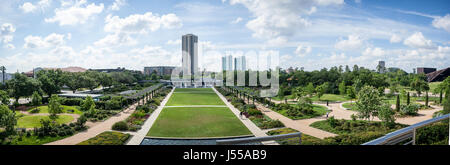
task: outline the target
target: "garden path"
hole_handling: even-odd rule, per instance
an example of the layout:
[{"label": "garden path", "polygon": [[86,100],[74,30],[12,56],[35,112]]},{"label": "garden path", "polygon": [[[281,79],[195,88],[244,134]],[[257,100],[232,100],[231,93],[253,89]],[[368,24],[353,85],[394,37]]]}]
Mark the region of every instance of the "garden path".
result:
[{"label": "garden path", "polygon": [[[138,104],[139,103],[135,103],[119,113],[102,122],[99,123],[94,126],[83,132],[78,133],[70,137],[56,141],[50,143],[44,144],[47,145],[75,145],[81,142],[89,139],[101,133],[106,131],[111,130],[112,125],[117,122],[122,121],[129,117],[135,110]],[[142,103],[143,101],[144,100],[139,101]]]}]

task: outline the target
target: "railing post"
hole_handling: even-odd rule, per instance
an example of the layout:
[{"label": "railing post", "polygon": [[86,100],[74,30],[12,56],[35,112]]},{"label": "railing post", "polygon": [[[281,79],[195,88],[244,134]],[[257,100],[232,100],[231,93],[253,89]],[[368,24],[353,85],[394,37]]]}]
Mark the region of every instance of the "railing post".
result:
[{"label": "railing post", "polygon": [[302,141],[301,136],[302,138],[302,133],[300,133],[299,136],[299,145],[301,145]]},{"label": "railing post", "polygon": [[415,145],[416,143],[416,128],[413,128],[413,141],[412,145]]}]

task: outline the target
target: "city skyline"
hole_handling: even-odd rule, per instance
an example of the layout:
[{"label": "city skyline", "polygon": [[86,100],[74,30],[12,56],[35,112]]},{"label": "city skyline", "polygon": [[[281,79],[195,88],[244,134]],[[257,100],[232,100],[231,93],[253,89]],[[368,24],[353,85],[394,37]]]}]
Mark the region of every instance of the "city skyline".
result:
[{"label": "city skyline", "polygon": [[[316,0],[308,0],[303,3],[292,1],[243,1],[239,0],[195,1],[172,1],[168,2],[117,0],[102,1],[92,0],[66,1],[48,0],[26,0],[22,1],[1,1],[0,6],[0,66],[5,66],[8,73],[29,71],[37,67],[58,67],[77,66],[85,68],[111,68],[124,67],[138,71],[147,66],[180,66],[181,56],[181,35],[192,33],[200,36],[199,45],[199,68],[218,72],[222,68],[220,58],[229,51],[238,56],[250,51],[279,51],[281,68],[295,67],[316,70],[342,65],[356,65],[375,70],[379,61],[386,61],[386,67],[397,67],[409,72],[418,67],[432,67],[440,69],[450,67],[450,26],[449,3],[445,1],[397,1],[393,2],[361,0],[335,0],[324,2]],[[203,57],[205,51],[217,52]]]}]

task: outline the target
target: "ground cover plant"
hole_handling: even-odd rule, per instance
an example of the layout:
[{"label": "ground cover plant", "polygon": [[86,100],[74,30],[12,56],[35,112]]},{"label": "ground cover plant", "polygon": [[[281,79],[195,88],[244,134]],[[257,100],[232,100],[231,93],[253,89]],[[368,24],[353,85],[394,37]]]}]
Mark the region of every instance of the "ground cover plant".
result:
[{"label": "ground cover plant", "polygon": [[104,132],[94,137],[82,142],[76,145],[124,145],[129,138],[130,138],[130,134],[123,134],[125,133],[106,131],[108,132]]}]

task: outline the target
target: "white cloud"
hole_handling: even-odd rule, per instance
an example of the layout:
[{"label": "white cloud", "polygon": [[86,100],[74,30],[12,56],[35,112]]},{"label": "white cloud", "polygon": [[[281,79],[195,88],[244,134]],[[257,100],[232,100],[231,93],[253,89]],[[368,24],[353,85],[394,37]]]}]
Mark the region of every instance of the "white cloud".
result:
[{"label": "white cloud", "polygon": [[15,46],[12,44],[6,44],[5,47],[9,49],[15,49]]},{"label": "white cloud", "polygon": [[36,11],[37,7],[32,4],[32,3],[27,2],[25,3],[21,6],[19,7],[24,13],[28,13]]},{"label": "white cloud", "polygon": [[305,46],[299,45],[294,52],[297,55],[301,57],[303,57],[310,53],[311,53],[312,49],[311,46]]},{"label": "white cloud", "polygon": [[360,48],[363,44],[363,39],[358,35],[353,34],[348,36],[347,40],[343,39],[341,39],[335,44],[335,48],[342,50],[352,50]]},{"label": "white cloud", "polygon": [[33,4],[29,2],[26,2],[22,5],[18,7],[25,13],[31,13],[37,11],[39,9],[41,9],[43,12],[45,9],[45,8],[49,7],[51,3],[51,0],[41,0],[34,5]]},{"label": "white cloud", "polygon": [[171,40],[167,41],[167,43],[165,44],[172,45],[181,45],[181,39],[176,39],[178,40]]},{"label": "white cloud", "polygon": [[421,32],[416,32],[410,36],[409,37],[405,39],[403,43],[408,46],[415,48],[418,48],[429,49],[434,47],[431,40],[426,39]]},{"label": "white cloud", "polygon": [[383,49],[378,47],[374,48],[369,48],[371,47],[367,48],[366,49],[362,54],[365,56],[376,57],[381,57],[385,55],[386,53]]},{"label": "white cloud", "polygon": [[247,28],[253,31],[253,37],[271,40],[276,39],[280,39],[277,37],[284,37],[284,38],[292,36],[298,31],[303,28],[311,25],[310,21],[302,17],[302,15],[315,12],[314,6],[340,5],[345,2],[342,0],[316,0],[292,1],[254,0],[230,0],[230,4],[242,4],[252,13],[255,18],[246,23]]},{"label": "white cloud", "polygon": [[16,29],[12,24],[8,23],[3,23],[0,27],[0,41],[5,44],[7,44],[12,41],[14,37],[13,34],[16,30]]},{"label": "white cloud", "polygon": [[[56,47],[61,46],[65,44],[65,36],[66,35],[53,33],[47,36],[48,37],[43,38],[39,36],[34,36],[30,35],[24,38],[25,43],[23,47],[28,49],[37,48],[45,48]],[[68,38],[72,35],[69,33],[66,38]]]},{"label": "white cloud", "polygon": [[137,14],[131,15],[125,18],[121,18],[117,16],[108,15],[105,19],[105,23],[104,30],[106,32],[113,33],[108,35],[104,38],[94,43],[97,46],[101,46],[124,45],[132,45],[137,44],[137,41],[132,38],[131,35],[136,34],[146,34],[158,30],[162,28],[167,29],[171,29],[183,27],[180,19],[174,14],[169,14],[161,16],[161,17],[156,14],[150,13],[152,12],[148,12],[144,14]]},{"label": "white cloud", "polygon": [[243,19],[240,17],[237,18],[229,23],[233,24],[236,24],[242,21]]},{"label": "white cloud", "polygon": [[445,31],[450,32],[450,14],[448,14],[443,17],[438,17],[433,20],[432,25],[437,28],[447,30]]},{"label": "white cloud", "polygon": [[106,24],[104,28],[105,32],[119,33],[138,34],[142,34],[155,31],[161,28],[161,27],[169,29],[178,28],[182,26],[181,20],[174,14],[168,14],[161,17],[150,12],[143,14],[137,14],[131,15],[123,19],[117,16],[108,15],[105,20]]},{"label": "white cloud", "polygon": [[395,34],[393,34],[390,39],[390,43],[398,43],[402,41],[402,38],[399,36]]},{"label": "white cloud", "polygon": [[113,4],[109,7],[110,10],[114,10],[115,11],[120,10],[120,7],[124,6],[126,3],[126,1],[124,0],[115,0]]},{"label": "white cloud", "polygon": [[102,12],[104,8],[103,2],[99,5],[92,3],[88,5],[86,0],[81,0],[79,1],[78,1],[74,4],[66,3],[62,3],[60,8],[55,9],[55,16],[51,18],[47,18],[46,17],[45,22],[51,22],[49,23],[59,22],[60,27],[61,26],[66,25],[73,25],[82,24],[86,23],[87,20],[91,19],[96,15]]}]

